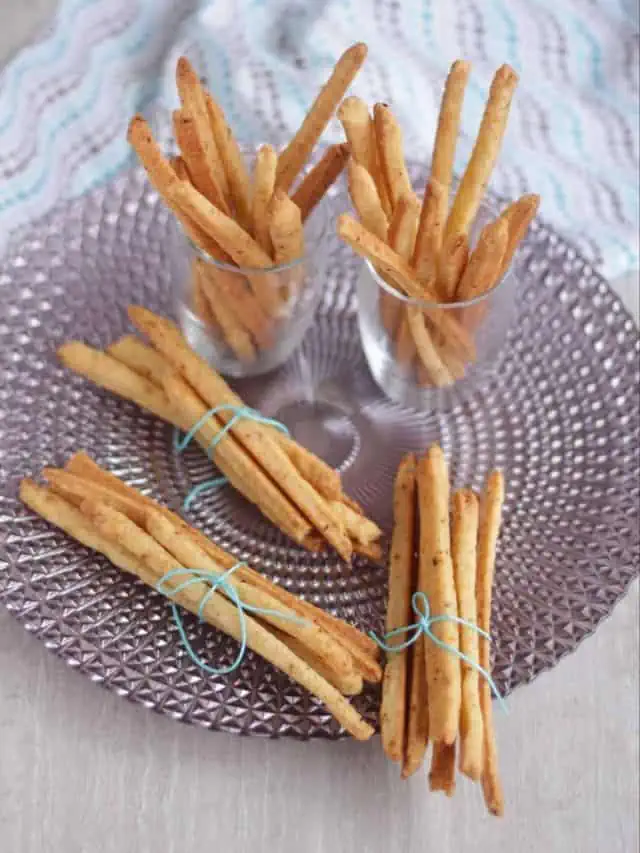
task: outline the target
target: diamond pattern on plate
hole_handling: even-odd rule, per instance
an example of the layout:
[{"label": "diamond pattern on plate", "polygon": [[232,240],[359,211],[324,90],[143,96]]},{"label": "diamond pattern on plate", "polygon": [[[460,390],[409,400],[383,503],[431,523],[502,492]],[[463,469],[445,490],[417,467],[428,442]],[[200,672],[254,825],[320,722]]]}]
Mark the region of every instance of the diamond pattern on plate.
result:
[{"label": "diamond pattern on plate", "polygon": [[[570,651],[605,618],[638,571],[639,345],[637,329],[607,285],[562,238],[538,223],[522,256],[519,316],[493,384],[450,414],[416,414],[386,401],[369,376],[359,345],[353,293],[359,264],[350,251],[333,239],[323,304],[301,350],[274,376],[241,385],[248,402],[273,415],[310,393],[338,408],[348,429],[343,474],[347,490],[389,530],[393,473],[402,454],[440,440],[451,461],[453,484],[479,487],[490,468],[503,467],[508,487],[497,571],[494,611],[496,679],[505,693],[533,678]],[[55,360],[55,346],[74,336],[102,346],[127,330],[126,305],[133,300],[171,314],[173,304],[166,252],[169,217],[137,170],[53,213],[23,242],[15,242],[0,271],[0,484],[0,599],[47,647],[106,687],[174,718],[208,727],[265,736],[337,737],[341,730],[311,697],[251,653],[228,678],[208,678],[192,663],[181,646],[166,600],[32,516],[17,500],[18,481],[82,448],[130,483],[177,509],[191,485],[211,476],[211,466],[199,450],[174,454],[171,428],[62,369]],[[298,593],[368,629],[381,630],[386,593],[385,570],[358,559],[350,571],[333,555],[310,555],[293,545],[229,488],[204,497],[188,516],[221,544]],[[184,621],[196,651],[222,663],[231,662],[237,649],[232,642],[188,615]],[[354,701],[375,722],[379,693],[370,688]],[[343,190],[336,207],[348,208]]]}]

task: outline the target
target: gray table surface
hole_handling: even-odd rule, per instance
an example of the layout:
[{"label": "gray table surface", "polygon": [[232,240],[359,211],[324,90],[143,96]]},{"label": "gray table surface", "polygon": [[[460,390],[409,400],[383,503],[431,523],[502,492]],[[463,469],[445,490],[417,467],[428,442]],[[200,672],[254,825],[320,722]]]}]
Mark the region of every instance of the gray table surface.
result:
[{"label": "gray table surface", "polygon": [[[13,853],[189,853],[198,849],[227,850],[231,853],[331,853],[436,850],[440,853],[513,853],[634,853],[638,848],[638,717],[639,596],[637,582],[609,620],[569,658],[511,697],[509,716],[496,715],[508,814],[502,822],[485,816],[478,789],[462,782],[453,802],[427,793],[424,775],[403,783],[382,756],[378,738],[368,744],[272,742],[212,733],[174,723],[106,692],[72,671],[55,658],[4,611],[0,611],[0,849]],[[54,0],[0,0],[0,64],[8,59],[52,11]],[[613,285],[638,318],[638,280],[633,275]]]}]

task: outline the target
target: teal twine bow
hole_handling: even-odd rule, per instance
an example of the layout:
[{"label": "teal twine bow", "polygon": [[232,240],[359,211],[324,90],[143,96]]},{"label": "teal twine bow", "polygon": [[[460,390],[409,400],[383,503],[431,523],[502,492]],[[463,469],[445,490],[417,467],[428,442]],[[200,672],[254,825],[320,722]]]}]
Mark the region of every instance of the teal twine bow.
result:
[{"label": "teal twine bow", "polygon": [[[446,615],[431,616],[429,600],[423,591],[418,591],[413,594],[411,601],[412,608],[417,617],[417,622],[393,630],[383,635],[381,640],[374,632],[370,631],[369,635],[383,651],[388,654],[396,653],[406,649],[415,643],[422,634],[427,637],[437,646],[454,655],[473,669],[487,681],[502,710],[508,714],[507,707],[490,673],[461,651],[453,646],[439,639],[430,628],[435,624],[446,622],[453,622],[473,630],[491,643],[491,638],[488,633],[470,621],[457,617]],[[403,642],[389,646],[387,641],[402,634],[408,634],[413,631],[413,635]]]},{"label": "teal twine bow", "polygon": [[[199,668],[212,675],[226,675],[235,671],[242,661],[247,649],[246,613],[265,616],[276,616],[283,620],[304,624],[305,620],[279,611],[251,606],[243,602],[233,584],[229,583],[228,579],[240,566],[246,566],[245,562],[238,562],[227,571],[220,573],[209,570],[189,569],[178,567],[167,572],[157,583],[156,589],[171,601],[173,617],[183,645],[189,657]],[[209,587],[201,599],[197,614],[200,621],[204,621],[203,615],[207,602],[221,588],[238,611],[241,636],[238,653],[233,663],[226,667],[218,668],[212,667],[196,654],[187,636],[179,608],[172,599],[184,589],[201,582],[206,583]],[[174,576],[188,574],[189,578],[174,587],[166,585]]]},{"label": "teal twine bow", "polygon": [[[213,462],[213,455],[218,444],[237,422],[245,418],[258,423],[274,427],[285,434],[289,434],[288,428],[276,420],[263,416],[258,412],[248,407],[231,404],[221,404],[210,409],[198,420],[184,436],[180,438],[180,432],[177,428],[174,433],[174,448],[179,454],[185,450],[199,430],[210,418],[223,411],[230,411],[234,413],[232,417],[213,438],[207,448],[207,454]],[[188,510],[193,502],[200,494],[219,487],[227,482],[227,478],[222,476],[197,485],[190,490],[183,503],[183,510]]]}]

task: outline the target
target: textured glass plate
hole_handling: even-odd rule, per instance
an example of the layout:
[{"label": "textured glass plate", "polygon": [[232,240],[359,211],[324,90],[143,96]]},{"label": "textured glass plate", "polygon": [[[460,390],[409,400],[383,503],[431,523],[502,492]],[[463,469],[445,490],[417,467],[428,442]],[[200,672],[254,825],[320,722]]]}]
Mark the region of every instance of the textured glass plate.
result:
[{"label": "textured glass plate", "polygon": [[[604,281],[558,236],[540,224],[533,231],[522,260],[519,316],[494,384],[449,414],[419,415],[385,401],[369,375],[359,345],[352,292],[359,261],[334,239],[325,298],[316,324],[299,353],[275,375],[239,386],[248,402],[285,421],[296,435],[342,469],[346,489],[389,531],[393,473],[403,453],[440,441],[452,463],[453,484],[480,487],[489,469],[503,467],[508,487],[497,569],[494,611],[495,678],[505,694],[554,664],[603,620],[638,571],[638,332]],[[83,449],[135,486],[176,508],[193,483],[211,477],[211,466],[198,449],[176,457],[170,427],[62,369],[55,360],[55,346],[72,337],[103,346],[129,329],[125,307],[131,301],[174,314],[165,248],[169,216],[136,171],[62,208],[12,248],[0,271],[0,600],[33,632],[70,664],[116,692],[176,718],[213,728],[253,734],[334,737],[341,733],[322,707],[285,677],[250,654],[232,677],[205,677],[182,651],[166,600],[54,530],[21,506],[16,497],[20,479]],[[202,499],[189,518],[228,549],[302,595],[365,628],[382,629],[386,571],[360,560],[349,570],[333,555],[310,555],[290,543],[227,487]],[[190,617],[186,622],[196,650],[214,660],[228,662],[235,651],[232,642]],[[378,694],[370,688],[355,703],[375,722]],[[349,207],[341,189],[336,209]]]}]

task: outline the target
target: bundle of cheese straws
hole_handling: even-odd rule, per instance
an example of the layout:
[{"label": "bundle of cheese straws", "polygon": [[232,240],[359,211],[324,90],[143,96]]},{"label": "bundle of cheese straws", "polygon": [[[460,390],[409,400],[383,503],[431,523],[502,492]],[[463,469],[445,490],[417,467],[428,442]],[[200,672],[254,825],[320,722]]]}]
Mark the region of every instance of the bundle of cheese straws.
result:
[{"label": "bundle of cheese straws", "polygon": [[293,288],[303,286],[304,269],[291,273],[284,288],[276,275],[265,271],[300,260],[305,253],[303,224],[342,170],[347,158],[347,145],[331,145],[313,168],[296,184],[319,139],[366,56],[366,45],[356,43],[342,55],[294,137],[279,155],[271,145],[263,145],[256,154],[252,178],[248,173],[243,154],[226,120],[223,110],[202,84],[188,60],[183,56],[177,62],[176,79],[181,105],[173,114],[173,130],[180,154],[169,161],[161,152],[144,118],[136,115],[130,122],[128,137],[152,184],[180,222],[187,236],[202,253],[192,262],[191,307],[211,330],[215,330],[240,362],[253,362],[260,350],[273,346],[279,327],[295,303]]},{"label": "bundle of cheese straws", "polygon": [[281,670],[320,700],[343,728],[357,739],[367,740],[374,731],[345,697],[361,693],[364,680],[376,682],[382,677],[373,642],[354,627],[300,599],[231,556],[168,509],[140,493],[100,467],[84,453],[76,453],[63,469],[48,468],[43,472],[48,484],[42,486],[27,478],[21,482],[20,498],[35,512],[85,546],[105,555],[114,565],[164,593],[171,600],[249,648]]},{"label": "bundle of cheese straws", "polygon": [[501,815],[504,809],[492,719],[492,689],[489,641],[493,579],[504,489],[502,473],[495,471],[489,475],[480,501],[470,489],[461,489],[453,494],[450,524],[450,488],[446,462],[442,450],[434,444],[418,462],[412,455],[405,457],[398,470],[394,490],[394,524],[389,571],[389,595],[384,646],[388,651],[383,680],[380,720],[383,749],[390,760],[401,763],[403,779],[420,769],[430,742],[432,746],[430,788],[454,795],[457,752],[459,772],[482,783],[486,804],[491,813]]},{"label": "bundle of cheese straws", "polygon": [[366,517],[358,505],[344,494],[339,474],[322,460],[248,409],[217,372],[191,348],[175,324],[142,307],[132,306],[128,310],[132,324],[151,341],[151,347],[135,336],[126,336],[115,342],[104,352],[77,341],[64,343],[57,352],[63,364],[100,386],[129,400],[182,430],[194,432],[194,439],[208,452],[212,446],[215,464],[233,486],[283,532],[309,550],[320,550],[329,543],[347,563],[355,551],[376,560],[380,558],[380,528]]},{"label": "bundle of cheese straws", "polygon": [[[449,207],[454,159],[464,94],[470,71],[469,63],[458,59],[452,66],[444,89],[433,152],[430,175],[421,201],[413,190],[403,153],[402,130],[388,105],[376,104],[371,118],[367,105],[358,98],[348,97],[338,111],[351,149],[348,170],[350,195],[360,222],[345,213],[338,220],[338,234],[359,254],[370,261],[379,275],[403,296],[434,307],[409,305],[380,288],[380,319],[389,339],[394,342],[397,361],[404,365],[416,364],[419,383],[443,387],[464,376],[466,366],[476,359],[474,334],[486,317],[487,303],[468,306],[469,302],[491,292],[507,271],[517,248],[538,208],[539,196],[526,195],[508,206],[482,229],[472,250],[470,235],[502,143],[518,75],[506,64],[495,75],[472,154]],[[460,306],[440,309],[438,304]]]}]

